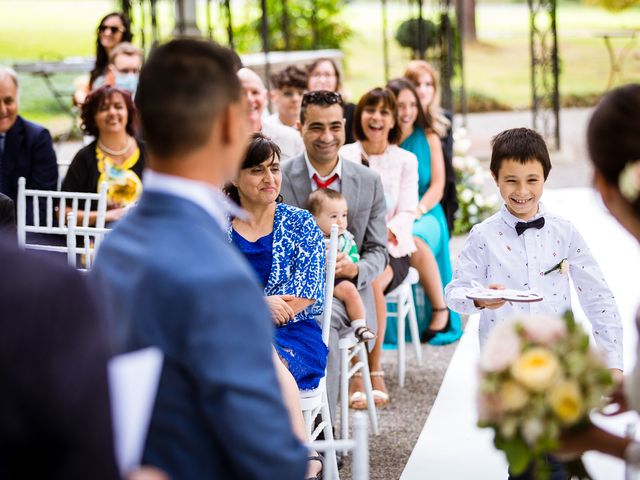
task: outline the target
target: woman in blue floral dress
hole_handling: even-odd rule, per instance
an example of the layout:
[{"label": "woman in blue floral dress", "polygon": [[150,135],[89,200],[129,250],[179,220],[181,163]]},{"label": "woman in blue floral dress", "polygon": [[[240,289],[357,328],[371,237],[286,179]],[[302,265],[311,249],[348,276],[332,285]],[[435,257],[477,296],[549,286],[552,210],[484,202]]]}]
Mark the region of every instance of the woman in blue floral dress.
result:
[{"label": "woman in blue floral dress", "polygon": [[230,239],[246,257],[264,288],[265,299],[272,313],[272,319],[275,325],[274,346],[279,361],[274,361],[283,390],[283,395],[291,416],[294,429],[304,441],[305,432],[298,397],[298,390],[314,390],[324,376],[328,350],[322,339],[322,332],[316,318],[323,311],[325,282],[325,247],[323,234],[308,211],[281,203],[280,189],[281,175],[278,145],[258,132],[253,137],[237,179],[225,189],[226,193],[248,213],[247,218],[233,218],[229,231]]}]

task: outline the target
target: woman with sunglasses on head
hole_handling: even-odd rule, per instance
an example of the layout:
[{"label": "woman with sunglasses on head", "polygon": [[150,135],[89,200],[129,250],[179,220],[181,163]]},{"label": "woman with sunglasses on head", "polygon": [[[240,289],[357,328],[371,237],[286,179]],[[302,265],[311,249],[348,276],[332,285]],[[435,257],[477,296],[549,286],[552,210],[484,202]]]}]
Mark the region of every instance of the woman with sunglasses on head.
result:
[{"label": "woman with sunglasses on head", "polygon": [[390,81],[387,87],[395,94],[398,105],[398,126],[401,133],[399,143],[402,148],[415,154],[418,160],[419,188],[419,201],[415,214],[415,222],[413,226],[413,235],[418,250],[412,256],[412,264],[420,273],[420,283],[426,295],[425,307],[427,315],[431,314],[430,319],[418,318],[422,338],[432,344],[439,345],[450,343],[458,339],[462,333],[459,315],[446,307],[443,291],[444,286],[451,281],[452,269],[449,248],[449,234],[446,217],[440,202],[443,194],[445,183],[445,170],[439,135],[429,123],[421,107],[419,94],[409,80],[398,78]]},{"label": "woman with sunglasses on head", "polygon": [[453,151],[452,118],[451,113],[440,108],[440,102],[438,86],[438,77],[434,68],[424,60],[413,60],[408,64],[403,76],[412,83],[416,90],[427,122],[431,129],[439,135],[441,141],[444,158],[445,174],[445,183],[443,195],[440,201],[445,213],[450,235],[453,230],[455,213],[458,208],[455,173],[452,165]]},{"label": "woman with sunglasses on head", "polygon": [[[329,58],[319,58],[307,66],[308,80],[308,91],[328,91],[340,93],[342,87],[341,74],[335,61]],[[345,144],[350,144],[355,142],[353,127],[353,120],[356,104],[344,102],[343,107],[345,122]]]},{"label": "woman with sunglasses on head", "polygon": [[109,58],[110,52],[118,45],[123,42],[131,42],[133,36],[130,27],[130,21],[125,15],[119,12],[111,12],[102,18],[97,30],[96,49],[96,59],[94,67],[90,73],[88,83],[79,84],[73,97],[75,105],[82,105],[88,93],[101,86],[107,83],[114,83],[107,81]]}]

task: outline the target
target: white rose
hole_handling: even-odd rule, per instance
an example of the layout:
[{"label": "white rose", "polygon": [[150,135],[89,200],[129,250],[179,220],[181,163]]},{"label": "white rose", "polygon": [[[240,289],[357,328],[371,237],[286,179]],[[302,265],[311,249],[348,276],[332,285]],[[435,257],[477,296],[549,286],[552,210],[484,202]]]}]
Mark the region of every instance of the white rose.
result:
[{"label": "white rose", "polygon": [[476,215],[478,212],[478,207],[474,204],[470,204],[467,209],[469,214],[472,215]]},{"label": "white rose", "polygon": [[478,207],[482,207],[485,205],[485,201],[482,195],[480,194],[476,194],[473,199],[476,206],[477,205]]},{"label": "white rose", "polygon": [[537,418],[533,418],[525,421],[522,427],[522,434],[524,438],[528,445],[533,445],[540,437],[544,431],[544,427],[541,421]]},{"label": "white rose", "polygon": [[453,156],[452,160],[452,164],[455,169],[458,170],[463,170],[465,165],[464,158],[456,155],[457,156]]},{"label": "white rose", "polygon": [[474,195],[472,191],[471,190],[467,188],[462,191],[460,195],[460,198],[463,202],[468,203],[472,200]]}]

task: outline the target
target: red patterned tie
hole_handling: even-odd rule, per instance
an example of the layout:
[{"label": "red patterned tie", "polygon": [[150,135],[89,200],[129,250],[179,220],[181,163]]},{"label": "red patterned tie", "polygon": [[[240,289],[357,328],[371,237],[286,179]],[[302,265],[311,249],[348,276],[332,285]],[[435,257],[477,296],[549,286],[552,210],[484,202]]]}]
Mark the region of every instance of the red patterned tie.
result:
[{"label": "red patterned tie", "polygon": [[325,181],[322,181],[317,174],[314,173],[312,177],[312,178],[316,184],[319,189],[324,189],[330,186],[333,182],[339,178],[339,176],[337,173]]}]

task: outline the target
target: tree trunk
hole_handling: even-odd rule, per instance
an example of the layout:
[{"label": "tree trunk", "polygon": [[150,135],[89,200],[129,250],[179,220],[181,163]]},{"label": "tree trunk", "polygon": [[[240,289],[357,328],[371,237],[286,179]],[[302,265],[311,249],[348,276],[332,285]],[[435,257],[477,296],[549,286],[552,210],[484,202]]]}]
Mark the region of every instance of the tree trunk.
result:
[{"label": "tree trunk", "polygon": [[477,39],[476,29],[475,12],[476,0],[455,0],[455,5],[456,15],[459,19],[458,24],[462,29],[461,33],[465,42],[475,42]]}]

